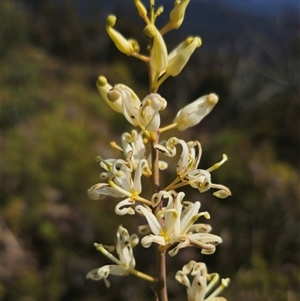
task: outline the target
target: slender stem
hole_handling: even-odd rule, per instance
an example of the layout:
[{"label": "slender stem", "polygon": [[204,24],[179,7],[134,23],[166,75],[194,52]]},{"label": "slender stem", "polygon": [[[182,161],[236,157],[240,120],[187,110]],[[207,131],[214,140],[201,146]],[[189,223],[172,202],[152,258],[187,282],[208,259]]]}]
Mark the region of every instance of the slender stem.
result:
[{"label": "slender stem", "polygon": [[161,133],[174,128],[178,125],[177,124],[176,122],[174,123],[173,123],[169,125],[159,129],[160,133]]},{"label": "slender stem", "polygon": [[[156,268],[157,272],[156,293],[156,301],[168,301],[167,291],[166,274],[166,263],[165,252],[161,252],[158,246],[156,246],[156,262],[157,266]],[[155,138],[155,139],[151,140],[152,164],[152,172],[153,188],[153,192],[157,192],[161,190],[160,186],[159,171],[159,155],[158,150],[154,147],[159,141],[159,130]],[[152,87],[155,80],[153,70],[151,70],[150,64],[147,64],[149,69],[149,85],[150,91],[156,93],[157,89]],[[154,24],[155,20],[154,18],[155,0],[150,0],[149,15],[150,23]],[[162,202],[157,207],[152,209],[154,214],[158,213],[162,208]]]},{"label": "slender stem", "polygon": [[[156,289],[157,295],[157,301],[168,301],[167,291],[166,274],[166,263],[165,252],[161,252],[161,251],[157,245],[156,247],[156,251],[157,271],[157,285]],[[157,140],[152,142],[152,164],[153,188],[154,192],[156,192],[160,191],[159,170],[158,164],[159,160],[158,150],[154,148],[154,145],[158,143],[159,137],[159,135],[157,135]],[[160,203],[156,208],[152,208],[155,214],[161,210],[162,208],[162,203]]]},{"label": "slender stem", "polygon": [[150,0],[149,15],[150,23],[153,24],[154,24],[154,12],[155,4],[155,0]]}]

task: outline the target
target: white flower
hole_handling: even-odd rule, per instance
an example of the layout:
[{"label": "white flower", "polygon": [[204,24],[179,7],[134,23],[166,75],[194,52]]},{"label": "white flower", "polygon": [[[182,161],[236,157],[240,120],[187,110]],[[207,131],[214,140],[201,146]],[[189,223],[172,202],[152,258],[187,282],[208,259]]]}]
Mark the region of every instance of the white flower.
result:
[{"label": "white flower", "polygon": [[151,204],[150,202],[144,199],[139,196],[142,190],[141,179],[143,172],[150,173],[147,161],[144,159],[139,161],[138,165],[134,173],[134,177],[132,180],[132,168],[128,167],[128,162],[120,159],[116,160],[112,166],[111,172],[112,176],[108,179],[108,183],[99,183],[91,187],[88,191],[88,196],[93,200],[102,199],[107,196],[118,197],[128,197],[121,201],[116,205],[115,210],[116,214],[121,215],[129,214],[132,215],[136,212],[132,208],[127,206],[132,206],[135,202],[137,200],[141,201],[147,204]]},{"label": "white flower", "polygon": [[151,138],[151,136],[148,132],[156,133],[159,128],[160,124],[160,117],[159,112],[165,109],[167,105],[167,101],[158,94],[156,93],[152,93],[146,96],[141,102],[137,95],[134,92],[134,91],[125,85],[121,84],[116,84],[107,94],[107,98],[109,103],[113,103],[117,101],[122,104],[122,112],[124,116],[128,122],[135,126],[139,126],[143,131],[146,134],[147,138]]},{"label": "white flower", "polygon": [[159,128],[160,124],[160,118],[159,111],[161,111],[165,109],[167,105],[167,104],[166,100],[156,93],[152,93],[148,95],[143,99],[143,100],[140,107],[139,114],[140,126],[146,130],[152,132],[156,133]]},{"label": "white flower", "polygon": [[141,103],[140,99],[138,97],[131,88],[123,84],[118,84],[114,86],[114,88],[109,91],[107,95],[109,100],[113,101],[117,100],[121,97],[122,108],[122,112],[125,118],[126,118],[128,122],[135,126],[138,126],[140,122],[138,117],[139,113],[139,110]]},{"label": "white flower", "polygon": [[146,159],[146,148],[145,144],[143,140],[143,132],[138,133],[136,130],[132,130],[131,134],[127,133],[123,133],[121,138],[122,144],[123,149],[122,150],[125,158],[127,159],[129,155],[134,171],[141,159]]},{"label": "white flower", "polygon": [[203,96],[186,106],[178,112],[173,122],[177,124],[176,125],[179,131],[183,131],[190,127],[192,127],[198,124],[205,116],[209,114],[214,107],[218,101],[218,96],[215,94],[211,93],[211,94]]},{"label": "white flower", "polygon": [[[127,133],[123,133],[121,137],[122,147],[116,144],[116,142],[111,142],[110,145],[121,152],[126,160],[131,162],[133,170],[137,170],[136,169],[140,160],[147,159],[149,170],[144,170],[142,174],[147,177],[151,176],[152,172],[150,170],[152,163],[151,152],[146,158],[146,144],[148,140],[143,138],[144,131],[138,133],[136,130],[132,130],[131,134]],[[167,162],[159,160],[159,169],[162,170],[166,169],[168,166]],[[108,178],[107,173],[104,172],[100,174],[100,179],[104,179]],[[116,161],[116,159],[108,159],[104,161],[113,160],[111,161]]]},{"label": "white flower", "polygon": [[[167,206],[158,212],[156,216],[148,209],[144,206],[138,205],[134,209],[142,215],[144,215],[153,234],[150,234],[144,237],[141,241],[142,245],[147,248],[153,243],[158,243],[161,247],[161,251],[164,251],[173,245],[178,244],[168,252],[170,256],[175,256],[181,248],[192,246],[198,247],[202,249],[201,253],[206,254],[214,253],[216,245],[222,242],[221,237],[207,233],[211,228],[201,224],[192,225],[201,215],[206,218],[210,218],[208,212],[204,212],[198,213],[200,206],[200,202],[182,204],[184,193],[180,192],[174,197],[169,193],[165,191],[158,198],[165,197],[169,194]],[[143,231],[145,228],[143,225],[142,227]]]},{"label": "white flower", "polygon": [[[226,299],[222,297],[217,297],[221,292],[224,288],[228,286],[230,281],[229,278],[223,279],[221,281],[221,285],[214,289],[215,285],[219,282],[219,275],[215,273],[208,275],[206,265],[203,263],[192,260],[187,264],[183,268],[176,273],[175,279],[186,287],[187,291],[187,295],[188,301],[226,301]],[[192,281],[189,279],[192,278]]]},{"label": "white flower", "polygon": [[181,145],[182,149],[181,155],[176,166],[176,171],[178,176],[181,180],[185,179],[186,174],[196,169],[199,163],[201,156],[202,152],[201,145],[198,141],[193,141],[185,142],[184,140],[176,138],[177,137],[172,137],[166,142],[165,146],[161,145],[157,145],[154,147],[165,155],[170,157],[174,157],[177,151],[175,146],[179,144]]},{"label": "white flower", "polygon": [[174,157],[177,151],[176,146],[180,143],[182,150],[181,155],[176,166],[177,178],[164,190],[176,189],[186,185],[189,185],[194,188],[198,189],[200,193],[202,193],[212,188],[218,189],[218,191],[214,192],[213,195],[219,198],[225,198],[231,195],[230,190],[226,186],[219,184],[215,184],[211,182],[211,176],[210,172],[220,167],[224,163],[228,160],[227,156],[224,154],[222,160],[206,170],[202,169],[196,169],[200,161],[202,151],[200,143],[197,141],[192,141],[186,142],[182,140],[175,137],[171,137],[165,144],[165,146],[161,144],[156,145],[155,148],[165,155],[170,157]]},{"label": "white flower", "polygon": [[[132,272],[135,266],[135,259],[133,253],[133,247],[137,245],[139,240],[136,234],[130,236],[128,232],[121,224],[118,228],[116,238],[116,244],[115,248],[111,247],[104,246],[96,243],[94,244],[96,248],[115,263],[117,265],[106,265],[102,267],[94,269],[89,272],[86,277],[93,280],[99,280],[104,279],[106,286],[109,288],[110,284],[107,278],[109,274],[121,276],[127,275]],[[116,249],[119,259],[109,252],[109,251]]]}]

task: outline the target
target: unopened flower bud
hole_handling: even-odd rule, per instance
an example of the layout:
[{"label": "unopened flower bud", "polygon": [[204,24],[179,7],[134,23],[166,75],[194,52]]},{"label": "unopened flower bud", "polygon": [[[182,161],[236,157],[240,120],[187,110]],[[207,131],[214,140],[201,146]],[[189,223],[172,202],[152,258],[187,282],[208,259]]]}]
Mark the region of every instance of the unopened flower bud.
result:
[{"label": "unopened flower bud", "polygon": [[178,75],[184,67],[195,50],[196,48],[200,47],[202,42],[200,38],[199,37],[195,37],[193,38],[189,38],[172,51],[169,56],[169,62],[165,73],[173,77]]},{"label": "unopened flower bud", "polygon": [[122,84],[117,84],[113,88],[108,95],[108,98],[114,101],[118,96],[119,95],[122,101],[122,112],[124,116],[127,120],[130,123],[135,126],[139,126],[139,116],[138,112],[141,104],[140,100],[133,90],[127,86]]},{"label": "unopened flower bud", "polygon": [[[113,28],[116,23],[116,18],[114,15],[110,15],[107,17],[106,24],[106,30],[110,38],[111,38],[115,45],[119,50],[121,52],[129,56],[134,52],[134,49],[131,40],[128,40],[117,31],[114,29]],[[136,40],[135,43],[137,44]]]},{"label": "unopened flower bud", "polygon": [[155,70],[155,71],[159,73],[166,69],[168,62],[168,56],[167,49],[166,45],[162,36],[155,26],[151,24],[145,27],[144,32],[148,37],[153,38],[153,44],[151,49],[150,64],[151,68]]},{"label": "unopened flower bud", "polygon": [[172,27],[176,29],[179,28],[182,23],[183,22],[186,8],[190,1],[190,0],[179,0],[174,2],[175,6],[171,12],[170,15],[170,22],[169,22],[172,26]]},{"label": "unopened flower bud", "polygon": [[183,131],[190,127],[192,127],[198,124],[205,116],[209,114],[214,107],[218,101],[218,96],[215,94],[211,93],[211,94],[203,96],[199,98],[182,109],[178,112],[173,122],[177,124],[177,126],[178,130]]},{"label": "unopened flower bud", "polygon": [[143,4],[142,4],[140,0],[134,0],[135,4],[135,5],[140,16],[144,19],[147,15],[147,10]]},{"label": "unopened flower bud", "polygon": [[108,85],[107,79],[103,76],[99,76],[96,84],[99,92],[103,100],[115,111],[119,113],[122,113],[122,101],[120,96],[119,96],[112,101],[109,97],[108,99],[108,94],[111,90],[113,88],[109,83]]},{"label": "unopened flower bud", "polygon": [[162,14],[164,10],[163,6],[159,6],[161,7],[158,7],[157,11],[155,12],[155,16],[156,18]]}]

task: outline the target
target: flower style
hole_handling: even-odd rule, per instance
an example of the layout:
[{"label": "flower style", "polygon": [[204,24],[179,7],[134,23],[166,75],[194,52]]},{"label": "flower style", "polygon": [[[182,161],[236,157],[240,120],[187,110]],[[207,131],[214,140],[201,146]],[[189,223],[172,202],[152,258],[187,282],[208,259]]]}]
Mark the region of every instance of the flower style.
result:
[{"label": "flower style", "polygon": [[[142,245],[147,248],[153,243],[158,243],[161,247],[160,249],[162,253],[176,243],[177,245],[167,252],[172,257],[177,254],[180,249],[191,246],[195,246],[202,249],[201,253],[206,254],[210,254],[214,253],[216,245],[222,242],[221,237],[208,233],[211,229],[210,225],[202,224],[193,224],[201,215],[208,219],[210,218],[208,212],[198,212],[200,208],[200,202],[191,203],[187,202],[183,205],[182,200],[185,194],[183,192],[179,192],[174,198],[171,194],[165,191],[163,196],[168,198],[168,202],[167,206],[158,212],[156,216],[149,210],[145,207],[141,205],[136,205],[135,210],[146,218],[153,234],[150,234],[144,237],[141,241]],[[145,230],[145,225],[140,228]]]},{"label": "flower style", "polygon": [[132,215],[136,213],[132,208],[127,206],[132,206],[136,200],[140,201],[146,204],[152,204],[148,201],[139,196],[142,190],[141,179],[143,172],[146,173],[151,174],[146,159],[140,160],[134,174],[134,178],[132,181],[132,168],[130,163],[120,159],[118,159],[111,165],[107,164],[109,167],[111,175],[107,183],[98,183],[91,187],[88,191],[88,195],[90,199],[95,200],[103,199],[107,196],[118,197],[128,197],[121,201],[116,205],[115,210],[116,214],[121,215],[129,214]]},{"label": "flower style", "polygon": [[[186,286],[187,292],[188,301],[226,301],[226,299],[222,297],[217,297],[221,292],[224,288],[228,286],[230,281],[229,278],[223,279],[221,281],[221,285],[213,291],[213,289],[219,281],[219,275],[215,273],[208,275],[206,265],[203,263],[192,260],[187,264],[180,270],[176,274],[175,279],[182,284]],[[188,276],[193,277],[192,281],[189,280]]]},{"label": "flower style", "polygon": [[[130,236],[128,232],[121,224],[118,228],[116,236],[116,246],[103,246],[105,245],[95,243],[94,246],[101,252],[115,263],[115,265],[106,265],[102,267],[94,269],[89,272],[86,277],[93,280],[99,280],[103,279],[107,287],[109,287],[110,283],[107,278],[108,278],[109,274],[121,276],[127,275],[131,273],[139,277],[141,277],[149,281],[155,281],[152,277],[142,273],[134,269],[136,264],[135,259],[133,253],[133,248],[138,244],[139,240],[136,234]],[[110,253],[115,249],[118,255],[119,259]]]}]

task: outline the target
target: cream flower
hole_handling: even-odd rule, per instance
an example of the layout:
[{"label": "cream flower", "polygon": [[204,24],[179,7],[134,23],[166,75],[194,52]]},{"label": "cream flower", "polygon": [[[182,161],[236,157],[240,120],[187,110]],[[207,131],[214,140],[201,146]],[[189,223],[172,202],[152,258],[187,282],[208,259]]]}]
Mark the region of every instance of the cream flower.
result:
[{"label": "cream flower", "polygon": [[227,156],[224,154],[222,160],[206,170],[202,169],[196,169],[200,161],[202,152],[201,146],[198,141],[192,141],[186,142],[182,140],[175,137],[171,137],[165,144],[166,145],[160,144],[156,145],[155,148],[165,155],[170,157],[174,157],[177,152],[176,146],[180,143],[182,150],[180,157],[176,166],[177,178],[169,185],[164,190],[176,189],[188,185],[199,190],[202,193],[212,188],[218,189],[218,191],[214,192],[213,195],[219,198],[225,198],[231,195],[230,189],[223,185],[219,184],[215,184],[211,182],[211,176],[210,172],[218,168],[228,160]]},{"label": "cream flower", "polygon": [[143,131],[146,134],[147,138],[151,138],[151,134],[148,132],[156,133],[159,128],[160,124],[160,117],[159,112],[165,109],[167,105],[167,101],[158,94],[156,93],[152,93],[146,96],[141,102],[137,95],[134,92],[134,91],[125,85],[121,84],[116,84],[107,94],[107,99],[112,103],[119,101],[122,105],[122,112],[124,116],[128,122],[135,126],[139,126]]},{"label": "cream flower", "polygon": [[123,84],[117,84],[108,92],[107,96],[109,100],[114,101],[121,99],[122,107],[122,112],[124,116],[127,120],[130,123],[135,126],[138,126],[140,122],[138,117],[139,113],[139,109],[141,104],[140,100],[133,90],[127,86]]},{"label": "cream flower", "polygon": [[[122,147],[118,145],[114,141],[110,143],[112,147],[120,151],[125,157],[126,161],[130,161],[132,165],[133,170],[136,170],[139,162],[143,159],[147,159],[148,165],[151,169],[152,164],[151,152],[146,158],[146,144],[148,140],[143,138],[144,131],[138,133],[136,130],[132,130],[131,134],[126,132],[122,134],[121,139]],[[159,169],[162,170],[166,169],[168,166],[167,162],[159,160]],[[144,170],[142,174],[148,177],[153,173],[149,170]],[[108,178],[105,172],[100,174],[102,180],[104,177]],[[114,160],[113,158],[108,160]]]},{"label": "cream flower", "polygon": [[129,214],[132,215],[136,212],[130,207],[134,204],[136,200],[143,202],[147,204],[152,204],[146,200],[139,196],[142,190],[141,179],[143,172],[150,173],[148,164],[145,159],[139,161],[138,165],[134,173],[134,177],[132,180],[132,168],[128,167],[128,162],[120,159],[114,162],[111,169],[111,176],[108,180],[108,183],[99,183],[91,187],[88,191],[88,196],[93,200],[102,199],[107,196],[118,197],[128,197],[121,201],[116,205],[115,210],[116,214],[121,215]]},{"label": "cream flower", "polygon": [[209,114],[217,103],[218,101],[218,96],[215,94],[211,93],[211,94],[203,96],[186,106],[177,113],[177,115],[173,121],[176,125],[179,131],[183,131],[190,127],[192,127],[198,124],[205,116]]},{"label": "cream flower", "polygon": [[160,124],[160,118],[159,111],[161,111],[165,109],[167,105],[167,101],[158,94],[156,93],[151,93],[143,99],[139,110],[139,114],[140,126],[146,130],[151,132],[156,133],[159,128]]},{"label": "cream flower", "polygon": [[195,170],[199,163],[201,157],[202,151],[200,142],[196,141],[192,141],[186,142],[183,140],[175,137],[171,137],[165,144],[165,146],[161,144],[156,145],[155,148],[157,149],[165,155],[170,157],[174,157],[177,153],[176,146],[180,143],[182,150],[180,157],[176,166],[176,170],[178,177],[182,180],[184,180],[186,175],[190,172]]},{"label": "cream flower", "polygon": [[[176,274],[175,279],[186,287],[187,291],[187,295],[188,301],[226,301],[226,299],[222,297],[217,297],[221,292],[224,288],[228,286],[230,281],[229,278],[223,279],[221,281],[221,285],[214,289],[214,288],[219,281],[219,275],[215,273],[208,275],[206,265],[203,263],[192,260],[187,264],[180,270]],[[191,277],[193,279],[190,281]]]},{"label": "cream flower", "polygon": [[[99,280],[103,279],[107,287],[109,287],[110,283],[107,278],[110,274],[113,275],[123,276],[127,275],[131,273],[139,277],[141,277],[149,281],[154,281],[153,278],[138,271],[134,269],[136,264],[135,259],[133,253],[133,248],[138,244],[139,240],[136,234],[130,236],[128,232],[121,224],[118,228],[116,236],[116,246],[103,246],[105,245],[95,243],[94,246],[107,257],[115,263],[115,265],[106,265],[102,267],[91,270],[87,275],[86,278],[94,280]],[[110,252],[115,249],[118,255],[119,259]]]},{"label": "cream flower", "polygon": [[[156,216],[148,209],[144,206],[138,205],[134,209],[142,215],[144,215],[153,234],[150,234],[144,237],[141,242],[143,246],[147,248],[153,243],[160,244],[162,253],[176,243],[177,245],[167,253],[171,256],[175,256],[181,248],[192,246],[198,247],[202,249],[201,253],[206,254],[214,253],[216,245],[222,242],[221,237],[205,232],[210,230],[210,227],[203,226],[202,224],[193,225],[196,220],[202,215],[206,218],[210,218],[208,212],[204,212],[198,213],[200,206],[200,202],[189,203],[185,206],[181,203],[184,196],[184,192],[180,192],[174,197],[170,194],[169,194],[167,206],[158,212]],[[164,192],[165,197],[169,192]],[[141,229],[145,229],[144,225]]]}]

